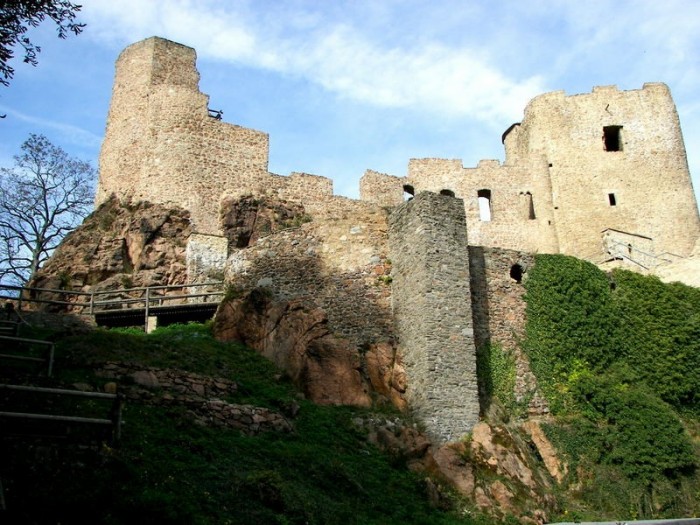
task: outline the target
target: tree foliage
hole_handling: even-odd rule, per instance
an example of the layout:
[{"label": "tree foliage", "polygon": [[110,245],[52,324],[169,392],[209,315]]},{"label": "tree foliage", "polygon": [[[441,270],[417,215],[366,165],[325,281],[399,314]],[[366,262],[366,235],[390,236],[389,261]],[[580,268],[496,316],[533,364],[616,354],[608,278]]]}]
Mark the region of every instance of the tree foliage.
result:
[{"label": "tree foliage", "polygon": [[28,28],[35,27],[48,18],[56,23],[58,37],[64,39],[71,33],[78,35],[85,25],[75,21],[81,6],[66,0],[3,0],[0,4],[0,84],[7,86],[14,75],[14,69],[8,64],[14,56],[14,47],[18,45],[23,49],[23,62],[36,66],[38,62],[37,55],[41,50],[40,46],[33,43],[27,35]]},{"label": "tree foliage", "polygon": [[23,284],[30,280],[67,233],[90,212],[93,201],[93,182],[95,178],[95,171],[89,163],[69,157],[65,151],[49,142],[46,137],[32,134],[21,146],[22,153],[14,157],[15,163],[14,168],[0,168],[0,280],[6,284]]}]

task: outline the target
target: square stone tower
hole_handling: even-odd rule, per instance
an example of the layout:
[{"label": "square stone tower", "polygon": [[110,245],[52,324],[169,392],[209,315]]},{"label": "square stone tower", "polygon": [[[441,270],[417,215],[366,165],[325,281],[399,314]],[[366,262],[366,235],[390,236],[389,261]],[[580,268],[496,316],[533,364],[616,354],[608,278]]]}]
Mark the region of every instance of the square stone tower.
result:
[{"label": "square stone tower", "polygon": [[178,205],[190,211],[195,230],[201,233],[218,233],[219,200],[227,189],[267,178],[269,142],[268,134],[225,123],[211,116],[208,107],[208,96],[199,91],[195,49],[156,36],[128,46],[117,59],[112,97],[100,159],[100,177],[96,198],[97,205],[114,193],[119,197]]}]

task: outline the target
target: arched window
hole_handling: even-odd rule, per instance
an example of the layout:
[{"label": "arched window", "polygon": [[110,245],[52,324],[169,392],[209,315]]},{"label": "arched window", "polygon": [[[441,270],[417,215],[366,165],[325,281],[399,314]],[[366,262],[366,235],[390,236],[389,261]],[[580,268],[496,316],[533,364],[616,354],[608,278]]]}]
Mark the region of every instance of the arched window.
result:
[{"label": "arched window", "polygon": [[403,188],[403,192],[404,201],[408,201],[412,199],[415,195],[415,190],[413,186],[411,185],[404,185]]},{"label": "arched window", "polygon": [[479,210],[479,214],[480,220],[486,222],[491,221],[491,191],[487,189],[482,189],[477,191]]},{"label": "arched window", "polygon": [[455,197],[455,193],[451,190],[447,189],[443,189],[440,191],[440,195],[446,196]]}]

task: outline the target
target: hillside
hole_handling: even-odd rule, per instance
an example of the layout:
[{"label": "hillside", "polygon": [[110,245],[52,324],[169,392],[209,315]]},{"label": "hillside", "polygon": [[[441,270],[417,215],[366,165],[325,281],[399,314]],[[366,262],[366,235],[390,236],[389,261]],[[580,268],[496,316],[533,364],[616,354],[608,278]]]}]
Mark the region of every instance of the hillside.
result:
[{"label": "hillside", "polygon": [[[249,421],[240,417],[239,424],[211,423],[211,413],[203,413],[203,400],[167,386],[150,384],[143,373],[118,379],[127,396],[123,439],[116,447],[80,428],[60,440],[4,439],[2,470],[10,523],[167,523],[171,524],[280,523],[463,523],[454,513],[438,509],[458,501],[437,485],[405,469],[405,458],[384,453],[368,442],[361,421],[368,419],[393,421],[397,415],[342,407],[321,407],[302,399],[269,362],[241,345],[215,342],[207,326],[187,325],[160,329],[150,336],[128,331],[103,331],[60,339],[57,351],[56,367],[60,384],[99,391],[114,378],[105,377],[110,363],[120,362],[141,370],[169,370],[183,381],[190,375],[209,388],[204,378],[214,377],[227,387],[221,401],[240,408],[259,407]],[[279,414],[288,425],[265,427],[270,414]],[[427,486],[434,494],[434,506],[429,503]]]},{"label": "hillside", "polygon": [[[479,374],[483,389],[484,420],[461,443],[433,449],[410,417],[385,404],[367,408],[315,405],[298,392],[290,378],[254,351],[239,344],[216,341],[208,325],[173,325],[147,335],[135,330],[100,330],[81,335],[48,334],[57,340],[56,377],[37,384],[102,391],[116,383],[127,397],[122,441],[114,446],[104,436],[77,427],[58,440],[4,437],[0,470],[11,523],[487,523],[504,519],[522,522],[688,517],[700,513],[700,398],[700,290],[623,271],[605,274],[591,264],[566,256],[539,256],[524,280],[528,320],[522,345],[551,410],[550,416],[527,419],[528,400],[514,398],[515,359],[511,351],[494,346],[479,349]],[[71,406],[56,402],[55,410],[105,411],[93,403]],[[3,383],[26,381],[22,376],[3,367]],[[30,397],[14,399],[31,407]]]}]

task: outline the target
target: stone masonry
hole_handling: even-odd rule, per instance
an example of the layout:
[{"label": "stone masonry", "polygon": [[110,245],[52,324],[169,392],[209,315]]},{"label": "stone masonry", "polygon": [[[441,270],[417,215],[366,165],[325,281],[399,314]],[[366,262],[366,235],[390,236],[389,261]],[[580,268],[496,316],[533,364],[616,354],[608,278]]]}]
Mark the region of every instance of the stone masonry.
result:
[{"label": "stone masonry", "polygon": [[[225,276],[228,286],[239,291],[262,288],[287,301],[312,300],[328,321],[328,332],[351,342],[360,354],[379,345],[397,348],[409,374],[406,395],[413,410],[437,442],[454,440],[471,431],[479,416],[475,351],[494,343],[515,355],[518,368],[517,398],[528,399],[537,387],[517,344],[525,324],[521,282],[536,253],[563,253],[587,259],[605,267],[622,264],[631,269],[651,271],[670,261],[692,262],[693,246],[700,246],[700,218],[692,189],[678,116],[668,88],[660,83],[645,84],[640,90],[622,91],[612,86],[594,88],[592,93],[570,96],[557,92],[541,95],[528,103],[522,120],[502,133],[506,161],[483,160],[470,169],[457,159],[410,159],[405,177],[367,171],[360,182],[360,201],[334,195],[331,179],[301,172],[283,176],[268,172],[269,135],[224,122],[209,111],[207,95],[199,91],[195,49],[155,37],[128,46],[117,59],[113,93],[101,155],[96,204],[115,196],[122,202],[148,201],[188,210],[189,224],[181,240],[187,244],[187,278],[190,283]],[[230,217],[246,201],[253,224]],[[231,242],[231,227],[239,237],[250,229],[246,242]],[[257,201],[274,203],[265,213],[258,211]],[[272,221],[266,230],[260,219]]]},{"label": "stone masonry", "polygon": [[417,416],[426,425],[428,434],[437,442],[455,441],[469,432],[478,421],[479,411],[473,322],[471,309],[469,259],[463,201],[459,199],[425,192],[396,209],[390,218],[389,244],[393,267],[393,306],[404,364],[408,379],[407,400]]}]

